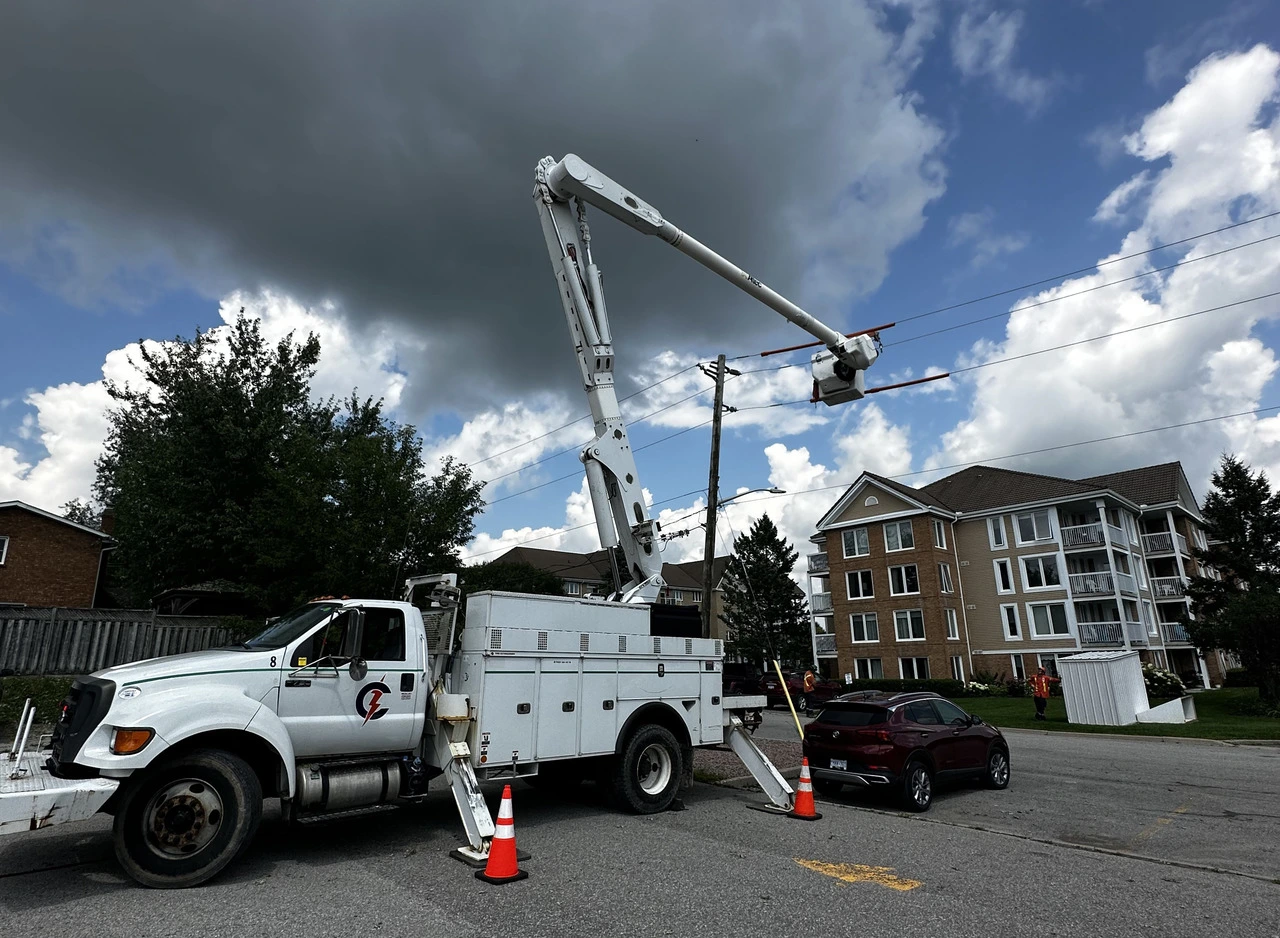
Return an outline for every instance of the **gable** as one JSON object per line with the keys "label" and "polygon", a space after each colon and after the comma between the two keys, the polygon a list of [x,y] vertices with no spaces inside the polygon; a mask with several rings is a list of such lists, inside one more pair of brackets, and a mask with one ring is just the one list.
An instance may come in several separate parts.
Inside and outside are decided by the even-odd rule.
{"label": "gable", "polygon": [[[831,519],[827,524],[837,525],[849,522],[891,514],[923,511],[923,506],[914,504],[876,484],[868,482],[857,489],[842,510]],[[873,504],[867,505],[868,498],[873,500]]]}

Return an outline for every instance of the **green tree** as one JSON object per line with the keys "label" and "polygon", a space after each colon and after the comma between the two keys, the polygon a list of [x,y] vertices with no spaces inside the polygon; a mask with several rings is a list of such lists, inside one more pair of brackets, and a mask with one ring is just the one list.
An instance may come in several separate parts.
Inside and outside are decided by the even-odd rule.
{"label": "green tree", "polygon": [[1203,510],[1209,542],[1207,550],[1195,550],[1197,561],[1219,572],[1221,578],[1192,576],[1187,591],[1194,617],[1185,621],[1192,640],[1200,647],[1221,649],[1238,655],[1247,670],[1258,680],[1260,697],[1271,707],[1280,707],[1280,494],[1273,492],[1264,471],[1253,472],[1234,456],[1224,456],[1220,467],[1212,476],[1213,490],[1207,495]]}
{"label": "green tree", "polygon": [[463,568],[459,571],[463,591],[467,594],[488,590],[497,590],[532,594],[565,595],[563,581],[553,573],[524,562],[493,561]]}
{"label": "green tree", "polygon": [[118,547],[112,560],[113,573],[135,604],[165,589],[218,578],[240,585],[266,611],[318,594],[392,596],[401,573],[454,567],[459,547],[469,539],[482,499],[467,467],[446,459],[433,477],[423,471],[421,445],[412,427],[399,425],[383,416],[381,402],[353,397],[342,403],[312,400],[310,385],[321,348],[314,334],[297,343],[291,335],[273,346],[262,337],[258,322],[242,315],[231,325],[224,348],[210,332],[142,350],[138,366],[146,383],[140,387],[107,384],[114,402],[104,454],[98,462],[94,496],[115,509]]}
{"label": "green tree", "polygon": [[799,554],[782,536],[766,513],[746,533],[735,539],[732,555],[724,577],[724,612],[721,617],[732,637],[727,644],[730,651],[751,661],[768,658],[795,665],[811,663],[812,651],[808,611],[803,593],[790,576]]}
{"label": "green tree", "polygon": [[90,501],[76,498],[62,505],[62,516],[73,523],[100,530],[101,524],[101,512],[93,506]]}

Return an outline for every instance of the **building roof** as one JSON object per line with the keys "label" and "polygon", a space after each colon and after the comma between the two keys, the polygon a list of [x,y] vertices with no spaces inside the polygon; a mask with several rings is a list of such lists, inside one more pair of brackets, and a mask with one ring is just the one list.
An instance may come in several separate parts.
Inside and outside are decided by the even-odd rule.
{"label": "building roof", "polygon": [[[1154,505],[1180,502],[1180,494],[1184,492],[1194,500],[1194,494],[1187,482],[1180,462],[1170,462],[1091,477],[1082,481],[1110,488],[1140,505]],[[1183,507],[1198,511],[1198,503]]]}
{"label": "building roof", "polygon": [[927,485],[921,490],[954,511],[967,513],[1008,506],[1098,493],[1107,487],[1093,483],[980,465],[970,467]]}
{"label": "building roof", "polygon": [[15,500],[0,502],[0,509],[13,508],[24,510],[43,517],[66,525],[75,529],[103,539],[110,539],[110,535],[106,534],[102,531],[73,522],[64,517],[21,501]]}
{"label": "building roof", "polygon": [[[663,576],[669,587],[680,589],[703,589],[703,560],[698,560],[677,564],[663,564]],[[722,579],[730,560],[728,556],[714,557],[712,570],[713,588],[717,587]]]}
{"label": "building roof", "polygon": [[864,471],[864,476],[875,481],[885,487],[890,489],[907,498],[944,511],[951,512],[952,508],[936,497],[929,491],[927,486],[923,488],[915,488],[886,477]]}
{"label": "building roof", "polygon": [[[538,548],[514,547],[498,557],[492,562],[524,563],[554,574],[562,579],[605,584],[612,581],[612,572],[607,551],[602,549],[587,554]],[[702,560],[676,564],[663,564],[663,576],[669,587],[677,589],[703,589],[703,569]],[[713,575],[716,585],[720,582],[729,561],[727,556],[714,558]]]}

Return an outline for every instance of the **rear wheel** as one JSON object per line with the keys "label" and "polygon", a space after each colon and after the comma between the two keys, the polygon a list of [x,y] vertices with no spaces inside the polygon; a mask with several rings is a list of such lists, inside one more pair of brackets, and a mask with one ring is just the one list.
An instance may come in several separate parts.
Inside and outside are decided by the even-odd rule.
{"label": "rear wheel", "polygon": [[261,818],[263,796],[259,779],[245,761],[230,753],[210,749],[187,752],[168,759],[129,780],[116,812],[114,828],[115,854],[127,873],[142,885],[158,888],[179,888],[197,885],[216,875],[246,847],[256,831]]}
{"label": "rear wheel", "polygon": [[1010,765],[1007,751],[999,746],[993,746],[989,753],[983,778],[984,785],[988,788],[1000,790],[1007,788],[1010,778]]}
{"label": "rear wheel", "polygon": [[620,757],[615,761],[613,783],[615,799],[621,807],[634,813],[649,814],[660,812],[669,808],[677,793],[683,768],[680,746],[673,734],[663,726],[650,724],[641,727],[631,735]]}
{"label": "rear wheel", "polygon": [[908,810],[918,812],[927,811],[931,805],[933,794],[933,774],[925,763],[917,760],[910,763],[904,772],[902,796],[903,804]]}
{"label": "rear wheel", "polygon": [[835,780],[825,779],[814,779],[813,786],[816,792],[828,797],[833,797],[839,794],[843,787],[843,783]]}

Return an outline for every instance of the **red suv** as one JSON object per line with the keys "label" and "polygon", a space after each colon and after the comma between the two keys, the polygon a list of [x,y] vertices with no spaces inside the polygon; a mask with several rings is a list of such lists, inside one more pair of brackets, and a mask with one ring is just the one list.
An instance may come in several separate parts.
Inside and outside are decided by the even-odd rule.
{"label": "red suv", "polygon": [[[839,695],[844,688],[842,683],[829,679],[815,676],[816,680],[815,689],[811,692],[804,692],[803,674],[789,673],[786,677],[787,688],[793,703],[798,711],[804,713],[809,711]],[[786,706],[786,698],[776,673],[767,673],[761,682],[760,688],[767,698],[767,706],[771,708],[778,705]]]}
{"label": "red suv", "polygon": [[906,809],[925,812],[932,802],[935,779],[975,777],[992,789],[1006,789],[1010,776],[1009,748],[1000,730],[965,712],[959,706],[933,693],[892,693],[871,691],[844,695],[831,700],[805,731],[803,747],[817,791],[830,796],[838,793],[844,784],[898,791]]}

